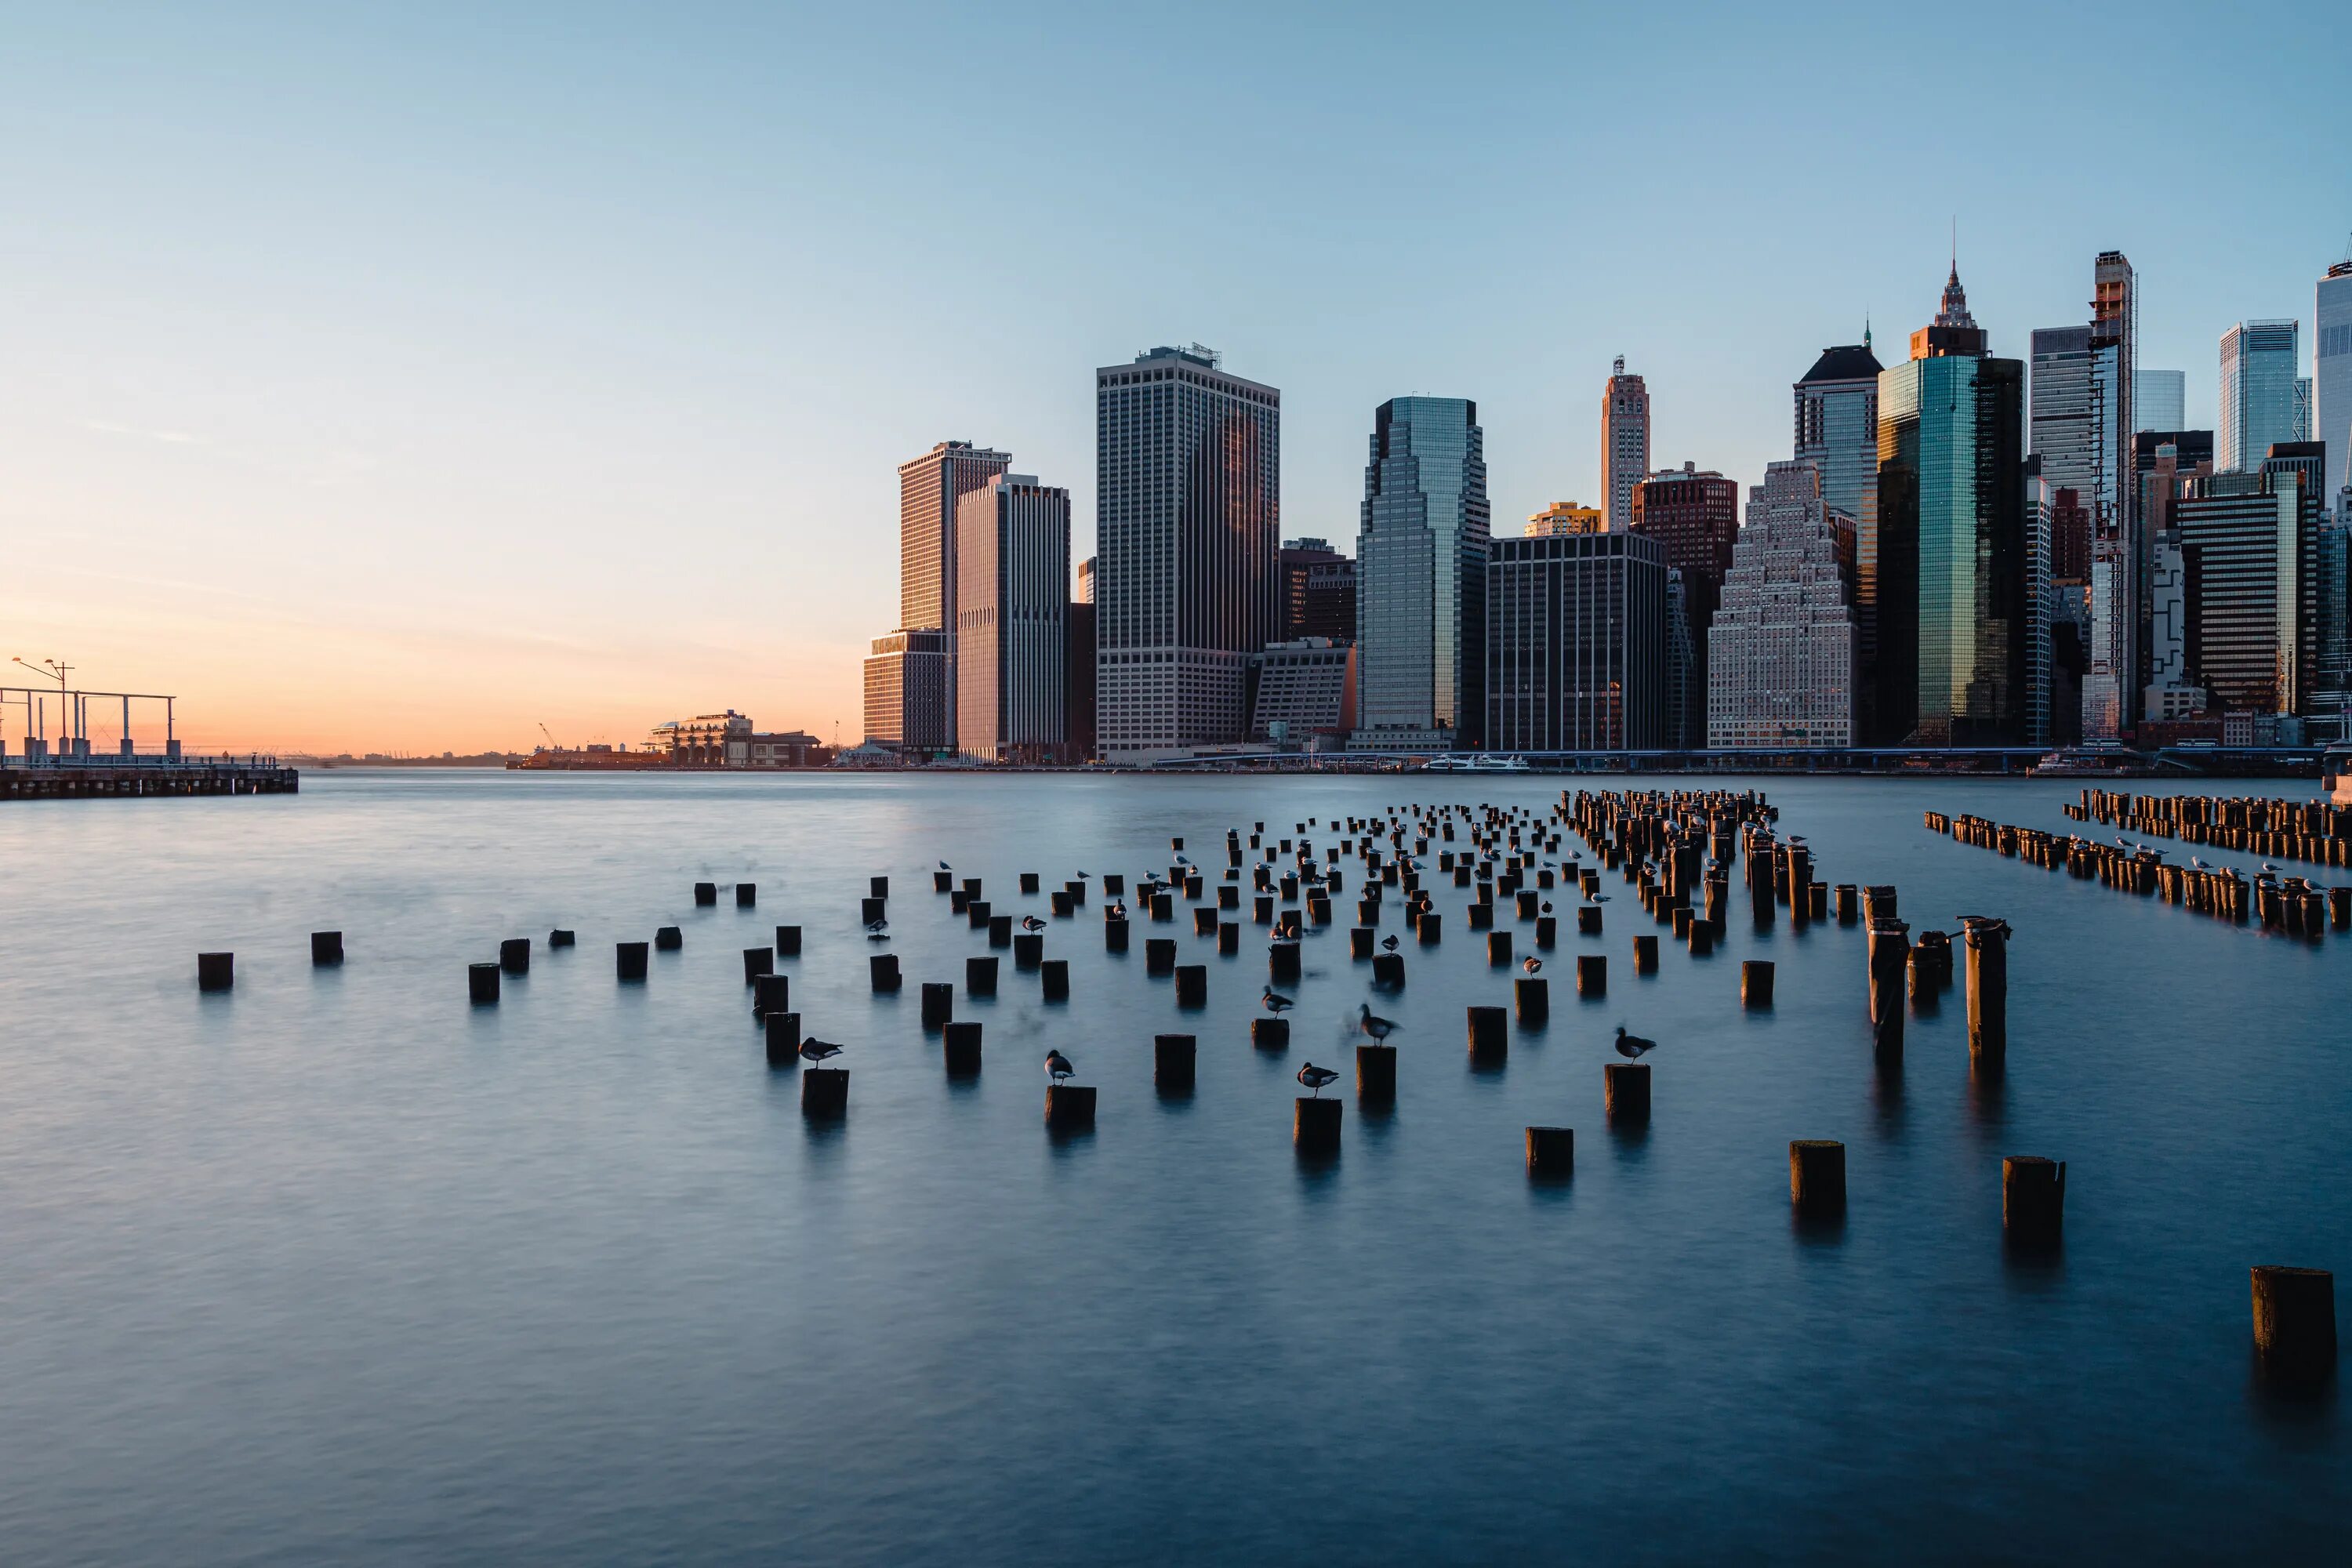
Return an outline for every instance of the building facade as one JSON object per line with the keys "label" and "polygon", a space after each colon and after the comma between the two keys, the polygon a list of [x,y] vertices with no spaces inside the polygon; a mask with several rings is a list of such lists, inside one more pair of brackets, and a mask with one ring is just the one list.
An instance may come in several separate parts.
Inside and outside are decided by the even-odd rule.
{"label": "building facade", "polygon": [[1370,439],[1357,551],[1358,743],[1378,750],[1478,745],[1483,710],[1485,563],[1492,537],[1482,438],[1474,401],[1408,396],[1380,405]]}
{"label": "building facade", "polygon": [[667,756],[672,767],[697,769],[770,770],[806,767],[824,751],[815,737],[802,731],[758,732],[752,720],[730,709],[720,713],[667,721],[652,729],[646,750]]}
{"label": "building facade", "polygon": [[2025,743],[2030,626],[2023,442],[2025,364],[1988,355],[1986,335],[1969,315],[1955,267],[1934,322],[1912,334],[1912,360],[1882,373],[1879,400],[1879,491],[1874,522],[1862,544],[1862,600],[1876,621],[1864,732],[1874,745],[1974,746]]}
{"label": "building facade", "polygon": [[1345,748],[1356,724],[1357,646],[1326,637],[1304,637],[1274,645],[1251,657],[1249,664],[1250,740],[1290,750],[1338,750]]}
{"label": "building facade", "polygon": [[2178,429],[2185,423],[2185,372],[2174,370],[2136,368],[2133,382],[2136,434],[2140,431]]}
{"label": "building facade", "polygon": [[865,739],[905,751],[928,753],[951,750],[954,742],[950,707],[949,632],[940,628],[902,628],[872,641],[870,656],[863,662]]}
{"label": "building facade", "polygon": [[2189,678],[2222,710],[2297,715],[2312,710],[2317,682],[2322,609],[2319,599],[2319,468],[2326,457],[2316,444],[2283,444],[2252,473],[2221,472],[2191,482],[2188,493],[2172,502],[2171,517],[2181,547],[2186,605],[2185,661]]}
{"label": "building facade", "polygon": [[2352,256],[2331,266],[2315,288],[2314,385],[2310,440],[2325,443],[2328,453],[2325,493],[2330,505],[2352,479]]}
{"label": "building facade", "polygon": [[956,715],[954,650],[956,572],[953,555],[958,512],[963,499],[1007,470],[1011,460],[1007,453],[982,448],[968,441],[943,441],[926,453],[899,466],[901,505],[900,565],[901,591],[900,628],[948,630],[948,713],[951,728]]}
{"label": "building facade", "polygon": [[955,655],[956,744],[964,756],[989,762],[1048,762],[1061,759],[1065,739],[1066,616],[1070,589],[1070,502],[1066,489],[1040,485],[1034,475],[1000,474],[960,502],[956,535]]}
{"label": "building facade", "polygon": [[1328,541],[1318,538],[1300,538],[1285,542],[1280,552],[1282,609],[1281,641],[1292,641],[1305,637],[1323,637],[1338,642],[1353,642],[1356,636],[1356,575],[1354,560],[1334,550]]}
{"label": "building facade", "polygon": [[1130,363],[1097,369],[1097,750],[1106,762],[1143,762],[1242,742],[1246,731],[1246,658],[1275,639],[1279,624],[1279,392],[1225,372],[1214,352],[1197,346],[1146,350]]}
{"label": "building facade", "polygon": [[1487,563],[1487,748],[1503,752],[1656,749],[1664,742],[1667,672],[1666,561],[1658,542],[1628,531],[1496,541]]}
{"label": "building facade", "polygon": [[1857,639],[1848,579],[1825,499],[1822,475],[1811,459],[1769,464],[1764,482],[1753,488],[1709,638],[1706,745],[1721,749],[1843,748],[1855,744]]}
{"label": "building facade", "polygon": [[2220,405],[2216,461],[2217,473],[2248,472],[2259,470],[2271,446],[2295,441],[2300,323],[2291,319],[2241,321],[2222,335],[2220,344]]}
{"label": "building facade", "polygon": [[1689,645],[1688,699],[1676,727],[1670,725],[1668,745],[1696,746],[1704,733],[1707,677],[1707,638],[1739,526],[1738,486],[1717,471],[1699,471],[1687,460],[1680,470],[1663,470],[1648,477],[1635,488],[1632,531],[1656,539],[1664,549],[1669,566],[1681,574]]}
{"label": "building facade", "polygon": [[1530,517],[1523,530],[1524,537],[1603,532],[1607,531],[1605,513],[1601,508],[1587,507],[1575,500],[1553,502],[1543,510]]}
{"label": "building facade", "polygon": [[2173,507],[2196,481],[2212,476],[2214,442],[2212,431],[2141,431],[2135,436],[2139,520],[2149,550],[2147,674],[2141,702],[2142,718],[2169,724],[2204,711],[2207,695],[2190,678],[2187,659],[2187,580],[2180,537],[2174,521]]}
{"label": "building facade", "polygon": [[1793,386],[1794,417],[1793,458],[1814,464],[1819,473],[1825,510],[1842,511],[1857,520],[1869,516],[1874,498],[1876,476],[1877,380],[1884,368],[1875,354],[1866,329],[1863,344],[1826,348],[1811,370]]}
{"label": "building facade", "polygon": [[1601,413],[1601,463],[1602,507],[1607,531],[1619,531],[1632,527],[1633,489],[1650,471],[1651,418],[1650,402],[1643,378],[1626,373],[1622,355],[1617,357],[1604,392]]}

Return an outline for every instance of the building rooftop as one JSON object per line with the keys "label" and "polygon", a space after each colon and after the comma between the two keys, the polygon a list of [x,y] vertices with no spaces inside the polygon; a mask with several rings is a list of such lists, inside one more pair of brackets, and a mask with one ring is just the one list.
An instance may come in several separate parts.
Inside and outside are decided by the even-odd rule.
{"label": "building rooftop", "polygon": [[1871,346],[1864,344],[1826,347],[1811,370],[1802,377],[1799,384],[1874,378],[1885,368],[1877,359]]}

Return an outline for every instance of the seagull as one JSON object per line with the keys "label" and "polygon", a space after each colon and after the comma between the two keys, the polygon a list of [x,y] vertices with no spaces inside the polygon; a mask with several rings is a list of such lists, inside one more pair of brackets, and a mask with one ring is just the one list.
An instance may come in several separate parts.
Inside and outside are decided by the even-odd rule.
{"label": "seagull", "polygon": [[1072,1062],[1056,1048],[1049,1051],[1045,1062],[1045,1070],[1050,1079],[1057,1083],[1073,1076],[1075,1069]]}
{"label": "seagull", "polygon": [[1399,939],[1396,935],[1392,934],[1382,938],[1381,945],[1384,951],[1393,952],[1399,945]]}
{"label": "seagull", "polygon": [[1359,1029],[1376,1041],[1385,1040],[1399,1026],[1392,1021],[1370,1014],[1368,1005],[1360,1004]]}
{"label": "seagull", "polygon": [[1276,993],[1268,988],[1263,994],[1262,1002],[1266,1010],[1277,1016],[1295,1005],[1295,999]]}
{"label": "seagull", "polygon": [[1296,1076],[1298,1082],[1307,1087],[1318,1098],[1320,1089],[1339,1079],[1339,1074],[1332,1069],[1318,1067],[1310,1062],[1304,1066]]}
{"label": "seagull", "polygon": [[1024,931],[1034,932],[1045,930],[1045,922],[1034,915],[1024,916],[1022,924]]}
{"label": "seagull", "polygon": [[869,940],[878,942],[888,940],[887,930],[887,919],[875,921],[865,928]]}
{"label": "seagull", "polygon": [[1619,1054],[1630,1059],[1637,1058],[1655,1047],[1655,1041],[1637,1037],[1629,1036],[1621,1023],[1616,1028],[1616,1048]]}
{"label": "seagull", "polygon": [[938,862],[938,866],[940,870],[952,870],[950,863],[942,859]]}
{"label": "seagull", "polygon": [[1595,892],[1587,895],[1587,901],[1592,903],[1604,903],[1610,900],[1610,896]]}
{"label": "seagull", "polygon": [[1179,852],[1174,855],[1173,859],[1176,864],[1188,866],[1192,864],[1184,854]]}
{"label": "seagull", "polygon": [[799,1048],[799,1056],[813,1064],[819,1064],[840,1053],[844,1047],[839,1045],[811,1037],[804,1040]]}
{"label": "seagull", "polygon": [[1542,961],[1531,955],[1522,959],[1522,968],[1527,974],[1533,975],[1538,973],[1542,967]]}
{"label": "seagull", "polygon": [[1082,869],[1076,872],[1076,877],[1082,881],[1089,879],[1091,874],[1087,871]]}
{"label": "seagull", "polygon": [[2264,873],[2280,874],[2281,868],[2272,863],[2265,861],[2261,863],[2261,868]]}

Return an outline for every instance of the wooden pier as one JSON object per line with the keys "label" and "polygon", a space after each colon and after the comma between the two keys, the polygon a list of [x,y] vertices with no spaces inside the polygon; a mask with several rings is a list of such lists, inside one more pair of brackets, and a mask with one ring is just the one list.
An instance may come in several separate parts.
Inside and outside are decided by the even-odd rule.
{"label": "wooden pier", "polygon": [[225,758],[169,761],[143,759],[108,764],[96,759],[53,764],[0,766],[0,800],[31,800],[221,795],[299,793],[299,773],[273,757],[251,757],[243,760]]}

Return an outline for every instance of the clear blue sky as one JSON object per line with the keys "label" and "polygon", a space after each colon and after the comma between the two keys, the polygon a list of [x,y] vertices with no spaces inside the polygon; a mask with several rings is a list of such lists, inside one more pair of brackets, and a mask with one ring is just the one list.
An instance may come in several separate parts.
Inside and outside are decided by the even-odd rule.
{"label": "clear blue sky", "polygon": [[1789,382],[1871,316],[1887,358],[1932,311],[1956,218],[1963,283],[1999,353],[2022,354],[2030,329],[2084,319],[2096,250],[2120,246],[2141,272],[2143,363],[2188,371],[2191,423],[2212,418],[2217,336],[2240,317],[2300,315],[2352,229],[2343,5],[1861,6],[142,5],[12,6],[0,74],[0,170],[11,219],[0,258],[0,523],[13,544],[0,597],[11,653],[73,657],[97,683],[182,689],[199,738],[285,745],[527,746],[543,719],[572,742],[732,703],[768,723],[856,733],[856,658],[896,618],[896,462],[944,437],[991,442],[1074,494],[1082,555],[1093,535],[1092,368],[1158,342],[1200,340],[1285,394],[1284,529],[1351,540],[1373,405],[1413,390],[1479,400],[1498,529],[1554,499],[1596,498],[1596,400],[1613,353],[1649,378],[1658,461],[1694,459],[1751,484],[1789,443]]}

